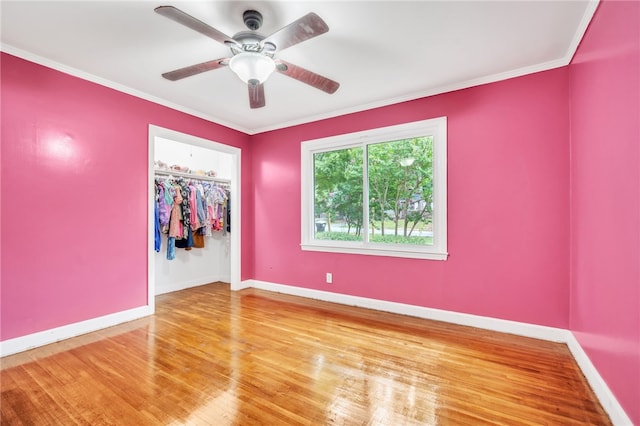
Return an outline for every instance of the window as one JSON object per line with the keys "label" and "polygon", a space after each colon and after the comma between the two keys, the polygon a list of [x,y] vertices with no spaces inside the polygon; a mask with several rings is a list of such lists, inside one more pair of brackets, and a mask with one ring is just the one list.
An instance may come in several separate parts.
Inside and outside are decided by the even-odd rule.
{"label": "window", "polygon": [[433,119],[302,142],[302,250],[308,250],[445,260],[447,256],[446,117]]}

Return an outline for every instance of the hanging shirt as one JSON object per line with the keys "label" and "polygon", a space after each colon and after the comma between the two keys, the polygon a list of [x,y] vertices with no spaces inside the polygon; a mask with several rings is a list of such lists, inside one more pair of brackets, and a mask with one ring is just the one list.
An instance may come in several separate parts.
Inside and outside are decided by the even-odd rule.
{"label": "hanging shirt", "polygon": [[160,227],[162,232],[167,233],[171,212],[171,204],[167,205],[166,200],[165,194],[166,190],[164,184],[159,182],[156,186],[157,201],[158,217]]}
{"label": "hanging shirt", "polygon": [[175,195],[170,218],[169,231],[169,236],[176,238],[183,238],[182,227],[182,219],[181,208],[183,200],[179,186],[177,186],[175,192],[174,190]]}
{"label": "hanging shirt", "polygon": [[175,195],[175,189],[170,179],[165,179],[162,183],[163,193],[164,197],[159,200],[160,214],[160,222],[164,233],[168,232],[169,225],[169,221],[171,214],[173,206]]}
{"label": "hanging shirt", "polygon": [[199,228],[199,221],[197,211],[197,194],[196,196],[197,190],[193,184],[189,184],[188,189],[189,187],[189,195],[190,217],[190,225],[192,230]]}
{"label": "hanging shirt", "polygon": [[206,220],[206,224],[205,231],[207,236],[212,236],[212,231],[214,226],[215,218],[215,212],[214,185],[210,183],[206,183],[204,187],[205,189]]}
{"label": "hanging shirt", "polygon": [[203,185],[201,184],[194,185],[196,194],[196,204],[197,212],[198,226],[194,229],[198,229],[206,225],[206,202],[204,198],[203,189]]}
{"label": "hanging shirt", "polygon": [[[191,220],[190,198],[190,193],[189,188],[187,183],[183,181],[179,182],[180,190],[182,197],[181,208],[182,206],[182,218],[183,224],[185,228],[190,228]],[[186,231],[185,234],[186,237]]]}

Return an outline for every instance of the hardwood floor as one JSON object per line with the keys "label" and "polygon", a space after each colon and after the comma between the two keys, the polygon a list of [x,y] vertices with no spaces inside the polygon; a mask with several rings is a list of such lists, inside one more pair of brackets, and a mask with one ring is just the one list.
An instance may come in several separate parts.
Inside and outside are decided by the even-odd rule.
{"label": "hardwood floor", "polygon": [[18,354],[2,358],[0,412],[2,425],[179,425],[469,425],[492,424],[523,425],[608,425],[609,421],[565,345],[438,322],[344,306],[250,289],[232,293],[226,284],[217,283],[159,296],[154,316]]}

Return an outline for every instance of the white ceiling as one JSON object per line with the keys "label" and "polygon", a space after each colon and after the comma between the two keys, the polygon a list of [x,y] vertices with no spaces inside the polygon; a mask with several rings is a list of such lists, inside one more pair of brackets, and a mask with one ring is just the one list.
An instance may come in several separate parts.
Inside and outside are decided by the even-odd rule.
{"label": "white ceiling", "polygon": [[[566,65],[571,59],[597,6],[596,1],[244,1],[15,1],[2,0],[0,4],[2,50],[7,52],[212,121],[251,134],[463,88]],[[341,86],[335,94],[330,95],[275,72],[265,84],[266,108],[250,109],[246,86],[226,67],[173,82],[162,78],[161,73],[197,63],[229,56],[228,47],[153,12],[159,5],[172,5],[230,36],[246,29],[242,21],[243,10],[254,9],[263,13],[264,23],[258,32],[266,36],[313,10],[329,25],[329,32],[277,53],[277,57],[338,81]]]}

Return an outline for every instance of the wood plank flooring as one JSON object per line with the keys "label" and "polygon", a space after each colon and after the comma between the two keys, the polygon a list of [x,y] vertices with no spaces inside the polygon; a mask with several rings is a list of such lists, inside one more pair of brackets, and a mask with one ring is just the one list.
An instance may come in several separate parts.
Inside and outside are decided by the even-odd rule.
{"label": "wood plank flooring", "polygon": [[225,283],[215,283],[157,297],[156,315],[1,359],[1,425],[391,425],[607,425],[611,423],[596,399],[565,345],[471,328],[249,289],[233,293]]}

